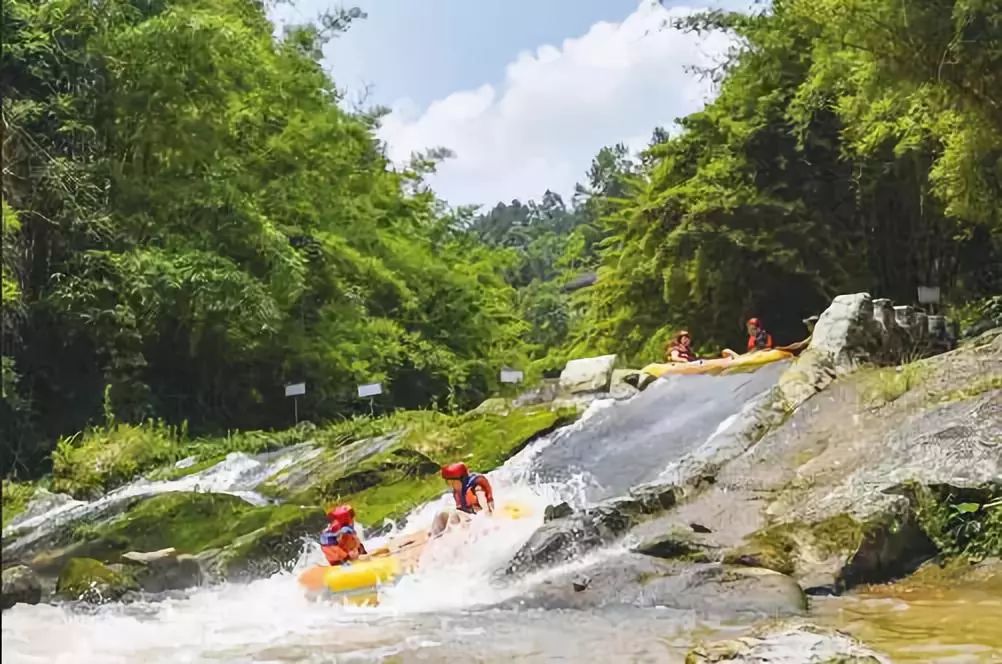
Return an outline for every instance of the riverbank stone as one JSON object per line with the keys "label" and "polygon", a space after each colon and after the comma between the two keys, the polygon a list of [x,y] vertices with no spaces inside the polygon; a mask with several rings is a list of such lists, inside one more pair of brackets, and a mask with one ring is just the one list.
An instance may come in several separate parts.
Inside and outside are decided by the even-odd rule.
{"label": "riverbank stone", "polygon": [[38,604],[41,599],[42,591],[39,579],[31,569],[21,564],[4,569],[2,573],[2,609],[8,609],[19,603],[30,604]]}

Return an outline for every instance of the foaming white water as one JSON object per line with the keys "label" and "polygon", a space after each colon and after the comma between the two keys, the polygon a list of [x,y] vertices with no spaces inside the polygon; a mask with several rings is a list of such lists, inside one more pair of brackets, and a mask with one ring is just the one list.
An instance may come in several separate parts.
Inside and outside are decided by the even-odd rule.
{"label": "foaming white water", "polygon": [[[486,474],[493,488],[498,509],[496,516],[481,513],[473,517],[467,527],[450,529],[444,536],[429,543],[422,555],[418,570],[380,593],[380,608],[396,612],[417,612],[445,610],[495,603],[504,599],[515,590],[509,587],[501,588],[492,582],[495,574],[506,565],[542,523],[546,507],[562,502],[580,506],[584,500],[584,485],[575,478],[561,483],[533,483],[528,479],[533,459],[556,439],[583,427],[590,418],[613,403],[611,399],[593,401],[575,423],[538,439],[510,459],[502,466]],[[383,537],[371,540],[374,548],[390,537],[429,528],[439,511],[455,509],[451,493],[444,492],[439,498],[417,508]],[[512,519],[504,516],[504,506],[509,503],[517,505],[522,512],[522,518]]]}

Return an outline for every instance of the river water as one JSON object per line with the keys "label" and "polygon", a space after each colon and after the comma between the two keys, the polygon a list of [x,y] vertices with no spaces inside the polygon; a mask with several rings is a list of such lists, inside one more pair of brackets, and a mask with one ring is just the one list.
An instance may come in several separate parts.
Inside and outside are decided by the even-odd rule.
{"label": "river water", "polygon": [[[544,506],[564,500],[577,505],[609,493],[622,477],[588,458],[610,459],[608,451],[597,452],[596,426],[613,429],[617,419],[623,427],[624,403],[594,402],[583,420],[531,445],[490,475],[499,499],[516,500],[530,511],[526,518],[515,520],[477,516],[468,530],[458,530],[427,547],[420,571],[381,591],[378,606],[359,607],[306,597],[296,582],[296,571],[322,559],[314,543],[306,543],[297,569],[247,584],[223,584],[164,599],[96,607],[75,603],[15,607],[2,614],[3,662],[115,664],[213,662],[474,662],[681,662],[696,642],[738,636],[753,627],[694,612],[663,608],[614,607],[585,611],[498,609],[491,606],[521,595],[546,579],[547,571],[502,585],[496,575],[541,523]],[[813,601],[811,620],[853,632],[897,661],[960,662],[1002,662],[1002,604],[998,587],[982,584],[956,587],[952,592],[889,587],[858,596]],[[737,378],[729,404],[717,403],[699,429],[707,441],[718,441],[760,384]],[[648,432],[627,446],[631,458],[638,448],[655,460],[643,472],[654,477],[679,456],[677,435],[667,449],[659,449]],[[417,510],[387,536],[428,526],[435,512],[451,500],[446,496]],[[574,472],[548,473],[559,458],[574,458]],[[653,391],[646,401],[680,398],[673,391]],[[648,417],[639,424],[650,433],[654,425]],[[592,553],[592,558],[613,557],[609,550]],[[369,540],[375,548],[383,538]]]}

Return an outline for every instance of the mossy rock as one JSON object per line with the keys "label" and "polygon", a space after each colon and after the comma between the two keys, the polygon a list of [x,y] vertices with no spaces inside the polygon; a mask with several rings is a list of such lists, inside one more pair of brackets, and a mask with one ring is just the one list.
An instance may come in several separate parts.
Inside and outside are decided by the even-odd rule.
{"label": "mossy rock", "polygon": [[725,553],[723,563],[765,568],[785,574],[793,574],[798,571],[799,561],[806,557],[817,558],[840,557],[846,559],[859,549],[864,539],[865,526],[847,515],[839,515],[813,524],[797,522],[778,524],[756,532],[747,538],[744,544]]}
{"label": "mossy rock", "polygon": [[321,487],[319,492],[323,496],[338,496],[360,492],[370,488],[410,478],[421,478],[439,473],[440,465],[419,452],[405,447],[401,447],[362,463],[359,467]]}
{"label": "mossy rock", "polygon": [[795,570],[795,558],[797,547],[795,540],[782,528],[773,528],[766,530],[760,531],[748,538],[744,544],[725,553],[722,561],[727,564],[763,568],[784,574],[793,574]]}
{"label": "mossy rock", "polygon": [[935,546],[918,525],[913,513],[907,510],[900,512],[892,511],[880,512],[863,523],[844,513],[815,523],[794,522],[775,525],[757,532],[747,538],[744,544],[727,552],[723,558],[724,563],[764,568],[799,577],[826,578],[820,587],[828,587],[829,592],[841,592],[862,584],[888,581],[910,574],[923,562],[936,554]]}
{"label": "mossy rock", "polygon": [[289,568],[300,555],[305,537],[314,535],[321,530],[326,523],[325,511],[317,507],[306,507],[294,505],[283,505],[271,511],[269,519],[259,527],[224,543],[217,540],[217,547],[201,552],[199,558],[208,575],[215,579],[233,581],[265,577]]}
{"label": "mossy rock", "polygon": [[297,538],[307,530],[320,530],[325,522],[323,510],[316,507],[309,509],[294,505],[253,506],[237,497],[224,494],[173,492],[158,495],[145,500],[113,521],[88,529],[85,541],[77,543],[73,553],[109,562],[118,560],[121,554],[130,551],[154,551],[171,547],[181,554],[194,554],[231,545],[240,538],[261,531],[268,534],[273,540],[281,536]]}
{"label": "mossy rock", "polygon": [[129,574],[114,570],[98,560],[87,558],[72,558],[66,565],[59,576],[56,588],[57,594],[66,599],[78,599],[95,603],[118,600],[128,591],[138,590],[139,586]]}
{"label": "mossy rock", "polygon": [[399,441],[399,433],[355,441],[333,448],[327,447],[318,449],[315,454],[279,471],[255,488],[258,493],[278,500],[297,502],[301,504],[317,504],[329,484],[353,470],[368,459],[374,458],[395,447]]}
{"label": "mossy rock", "polygon": [[[387,519],[398,519],[415,507],[442,494],[446,490],[438,475],[440,465],[454,461],[462,461],[475,472],[487,472],[497,467],[536,438],[576,419],[578,412],[575,408],[553,410],[547,406],[513,408],[508,414],[473,413],[457,416],[431,412],[413,416],[405,431],[377,452],[350,469],[313,479],[311,486],[288,497],[289,502],[309,505],[348,502],[354,506],[359,522],[370,529],[381,526]],[[324,453],[327,459],[338,453]]]}

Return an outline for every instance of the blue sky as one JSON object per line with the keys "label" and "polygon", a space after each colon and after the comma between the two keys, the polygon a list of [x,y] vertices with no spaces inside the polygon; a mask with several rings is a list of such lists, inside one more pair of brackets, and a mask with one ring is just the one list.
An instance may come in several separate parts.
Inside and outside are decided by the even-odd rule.
{"label": "blue sky", "polygon": [[[358,6],[369,15],[327,46],[324,59],[339,86],[355,101],[368,84],[367,105],[380,104],[394,109],[379,131],[393,160],[402,163],[415,151],[439,146],[451,148],[457,156],[443,164],[430,183],[451,204],[492,204],[498,200],[537,197],[548,187],[568,197],[576,181],[582,179],[592,157],[602,146],[622,141],[639,149],[657,124],[669,127],[675,118],[697,110],[712,94],[706,83],[686,72],[686,66],[716,63],[731,42],[721,35],[703,39],[664,28],[665,19],[706,7],[708,0],[694,0],[694,5],[664,8],[648,0],[358,0],[343,6]],[[339,5],[325,0],[298,0],[272,10],[277,23],[314,19],[324,8]],[[748,5],[751,0],[721,0],[733,8]]]}
{"label": "blue sky", "polygon": [[[636,9],[637,0],[461,0],[357,0],[343,3],[344,7],[357,6],[368,14],[367,19],[356,22],[348,32],[332,42],[325,52],[339,86],[357,91],[365,82],[373,85],[371,100],[386,106],[403,97],[425,105],[454,91],[502,80],[505,66],[520,52],[582,34],[598,20],[620,21]],[[325,8],[338,5],[325,0],[300,0],[293,5],[278,7],[276,15],[302,21],[313,18]]]}

